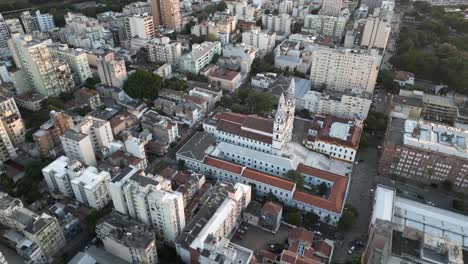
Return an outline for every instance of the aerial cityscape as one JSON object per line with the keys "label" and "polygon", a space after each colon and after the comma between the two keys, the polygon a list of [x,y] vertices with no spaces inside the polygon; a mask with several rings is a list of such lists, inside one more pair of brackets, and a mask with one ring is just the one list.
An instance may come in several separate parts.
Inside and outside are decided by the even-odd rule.
{"label": "aerial cityscape", "polygon": [[468,264],[468,0],[73,0],[0,0],[0,264],[158,264]]}

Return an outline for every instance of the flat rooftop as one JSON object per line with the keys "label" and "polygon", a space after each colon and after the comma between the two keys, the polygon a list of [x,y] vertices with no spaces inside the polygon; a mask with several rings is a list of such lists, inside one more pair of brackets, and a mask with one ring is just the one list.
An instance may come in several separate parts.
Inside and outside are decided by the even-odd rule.
{"label": "flat rooftop", "polygon": [[216,138],[211,134],[204,132],[197,132],[187,143],[183,145],[183,147],[176,154],[200,161],[203,161],[206,152],[208,148],[216,143]]}

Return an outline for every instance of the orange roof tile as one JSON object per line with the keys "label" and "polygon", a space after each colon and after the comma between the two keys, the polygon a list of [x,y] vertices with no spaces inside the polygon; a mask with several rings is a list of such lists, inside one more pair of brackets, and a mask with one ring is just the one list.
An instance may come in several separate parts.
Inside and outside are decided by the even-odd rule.
{"label": "orange roof tile", "polygon": [[238,174],[241,174],[242,172],[243,167],[234,163],[222,160],[212,157],[205,157],[204,162],[204,164],[206,164],[210,166],[222,169],[228,171]]}
{"label": "orange roof tile", "polygon": [[281,178],[274,176],[258,171],[253,170],[248,168],[245,168],[242,174],[243,177],[251,179],[255,181],[260,182],[280,188],[285,190],[292,191],[295,189],[295,183],[291,181]]}
{"label": "orange roof tile", "polygon": [[314,238],[314,234],[306,229],[302,227],[298,228],[295,228],[291,229],[288,236],[288,240],[291,242],[292,241],[299,241],[311,244]]}

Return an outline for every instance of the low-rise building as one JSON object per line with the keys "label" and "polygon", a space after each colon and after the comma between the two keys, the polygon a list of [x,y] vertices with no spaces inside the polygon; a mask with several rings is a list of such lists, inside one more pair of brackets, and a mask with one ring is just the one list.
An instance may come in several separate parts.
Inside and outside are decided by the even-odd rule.
{"label": "low-rise building", "polygon": [[327,89],[321,92],[310,90],[302,98],[301,103],[296,105],[300,109],[307,109],[309,112],[324,115],[331,115],[339,117],[352,119],[356,118],[361,119],[366,119],[372,103],[372,94],[363,92],[362,93],[350,91],[342,92],[330,90]]}
{"label": "low-rise building", "polygon": [[201,69],[210,63],[215,55],[221,55],[221,43],[217,41],[214,42],[204,42],[200,44],[196,44],[192,45],[192,50],[191,52],[180,57],[179,65],[181,70],[197,74],[199,73]]}
{"label": "low-rise building", "polygon": [[209,110],[210,109],[212,109],[215,105],[215,104],[221,100],[222,95],[222,91],[220,90],[216,91],[211,89],[206,89],[198,87],[195,87],[189,91],[189,95],[203,99],[207,102]]}
{"label": "low-rise building", "polygon": [[394,81],[398,83],[401,86],[410,85],[410,86],[414,85],[415,78],[415,74],[411,72],[403,71],[396,71],[395,73],[395,77]]}
{"label": "low-rise building", "polygon": [[42,102],[47,98],[37,93],[23,93],[23,94],[15,96],[15,101],[17,105],[21,108],[34,112],[39,111],[42,107]]}
{"label": "low-rise building", "polygon": [[259,50],[262,54],[266,54],[274,50],[276,38],[276,33],[267,31],[268,30],[261,30],[260,28],[256,27],[248,31],[243,32],[242,35],[242,42],[246,45],[252,46],[259,49]]}
{"label": "low-rise building", "polygon": [[153,139],[158,140],[165,142],[171,143],[176,141],[179,136],[177,123],[173,122],[170,118],[159,115],[158,113],[152,110],[148,110],[143,116],[141,121],[141,125],[143,129],[147,129],[153,134]]}
{"label": "low-rise building", "polygon": [[251,65],[256,56],[258,49],[254,47],[250,46],[242,45],[235,45],[229,44],[231,45],[226,45],[223,49],[223,56],[219,60],[219,65],[231,68],[236,67],[234,68],[239,68],[242,73],[249,73],[251,70]]}
{"label": "low-rise building", "polygon": [[262,206],[258,201],[252,201],[246,209],[243,216],[244,221],[252,225],[258,226],[262,228],[266,229],[274,233],[276,233],[280,226],[281,222],[283,209],[281,205],[277,203],[271,202],[267,202]]}
{"label": "low-rise building", "polygon": [[99,239],[103,242],[105,250],[115,256],[129,263],[136,263],[153,264],[158,263],[158,259],[155,236],[151,228],[135,220],[130,219],[124,215],[114,211],[103,219],[96,227],[96,232]]}
{"label": "low-rise building", "polygon": [[74,92],[74,96],[77,101],[80,105],[86,105],[90,107],[93,111],[95,109],[102,104],[100,97],[97,91],[92,89],[87,88],[83,88],[79,89]]}
{"label": "low-rise building", "polygon": [[316,151],[329,155],[334,158],[353,163],[359,146],[360,139],[362,132],[362,125],[357,121],[349,119],[338,118],[330,115],[326,116],[317,115],[316,114],[309,127],[308,137],[305,140],[305,145],[310,148]]}
{"label": "low-rise building", "polygon": [[242,76],[240,72],[223,69],[217,69],[208,75],[208,80],[210,84],[214,87],[225,90],[231,93],[237,90],[237,89],[242,83]]}

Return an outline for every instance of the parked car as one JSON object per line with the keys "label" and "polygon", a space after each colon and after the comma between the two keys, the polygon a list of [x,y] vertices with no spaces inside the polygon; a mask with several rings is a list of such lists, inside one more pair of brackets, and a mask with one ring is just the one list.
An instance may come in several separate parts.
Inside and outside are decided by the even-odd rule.
{"label": "parked car", "polygon": [[356,247],[352,246],[348,249],[348,253],[351,254],[354,252],[355,248]]}
{"label": "parked car", "polygon": [[322,236],[324,235],[319,231],[313,231],[314,236],[315,235]]}

